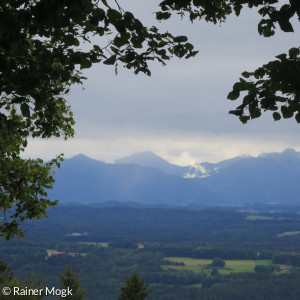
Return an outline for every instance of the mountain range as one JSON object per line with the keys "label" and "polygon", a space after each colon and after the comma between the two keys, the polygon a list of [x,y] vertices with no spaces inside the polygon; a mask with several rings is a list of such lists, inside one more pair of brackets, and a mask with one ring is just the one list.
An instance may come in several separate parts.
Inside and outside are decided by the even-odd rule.
{"label": "mountain range", "polygon": [[203,163],[193,166],[179,166],[170,163],[150,151],[135,154],[117,160],[113,163],[106,163],[92,159],[82,154],[66,159],[62,164],[61,169],[57,170],[55,176],[56,182],[53,190],[48,193],[51,199],[59,199],[61,203],[83,203],[87,204],[120,203],[136,203],[141,205],[178,206],[221,205],[270,204],[268,203],[294,205],[300,203],[300,153],[290,148],[281,153],[273,153],[263,154],[257,157],[243,156],[222,161],[218,163]]}

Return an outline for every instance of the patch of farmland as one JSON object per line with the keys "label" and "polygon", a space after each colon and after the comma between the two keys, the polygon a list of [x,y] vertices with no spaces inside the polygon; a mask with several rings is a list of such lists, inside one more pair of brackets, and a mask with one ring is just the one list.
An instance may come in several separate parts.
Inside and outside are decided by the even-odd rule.
{"label": "patch of farmland", "polygon": [[246,218],[246,220],[254,221],[257,220],[274,220],[274,217],[265,216],[261,215],[247,215]]}
{"label": "patch of farmland", "polygon": [[287,232],[284,232],[276,235],[279,237],[291,236],[295,235],[299,235],[300,233],[300,231],[291,231]]}
{"label": "patch of farmland", "polygon": [[[200,271],[208,273],[214,268],[210,266],[212,259],[198,259],[183,257],[166,257],[165,260],[176,263],[184,263],[184,265],[162,265],[161,267],[164,269],[189,270],[192,271],[200,272]],[[271,260],[259,260],[255,261],[251,260],[225,260],[225,268],[218,269],[219,273],[224,274],[235,272],[254,272],[255,265],[269,265],[272,263]]]}

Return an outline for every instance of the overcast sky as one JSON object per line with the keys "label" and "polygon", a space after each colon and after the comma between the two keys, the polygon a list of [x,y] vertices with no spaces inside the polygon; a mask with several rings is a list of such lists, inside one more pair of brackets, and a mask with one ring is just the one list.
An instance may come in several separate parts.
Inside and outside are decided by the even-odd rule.
{"label": "overcast sky", "polygon": [[[260,37],[257,31],[259,17],[255,11],[246,9],[239,18],[232,16],[221,26],[197,22],[191,24],[176,17],[169,21],[157,25],[177,35],[185,34],[199,51],[195,59],[181,60],[175,58],[164,67],[157,63],[151,65],[152,77],[141,74],[135,75],[129,70],[119,67],[119,74],[115,76],[113,67],[96,64],[84,74],[88,77],[83,87],[74,87],[68,97],[74,113],[76,122],[76,133],[74,138],[67,141],[55,139],[45,141],[39,140],[30,141],[26,156],[48,159],[60,153],[65,153],[66,158],[82,153],[99,160],[109,161],[138,152],[150,150],[174,163],[185,165],[205,161],[214,162],[240,155],[257,155],[263,152],[278,152],[290,147],[300,150],[300,127],[294,119],[274,122],[270,113],[245,125],[241,124],[235,116],[229,115],[228,111],[238,106],[240,102],[227,100],[226,96],[243,71],[251,71],[294,46],[299,46],[299,22],[295,21],[295,33],[282,33],[278,30],[275,36],[270,38]],[[123,5],[125,9],[133,9],[147,26],[154,24],[155,1],[144,0],[131,1],[131,8]]]}

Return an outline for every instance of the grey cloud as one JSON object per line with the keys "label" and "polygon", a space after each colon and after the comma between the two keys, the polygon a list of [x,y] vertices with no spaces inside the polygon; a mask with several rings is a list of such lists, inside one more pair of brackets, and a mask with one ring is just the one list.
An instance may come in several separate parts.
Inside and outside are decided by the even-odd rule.
{"label": "grey cloud", "polygon": [[[194,138],[204,133],[208,135],[216,135],[214,139],[204,139],[205,143],[215,144],[218,139],[228,146],[225,142],[228,135],[237,135],[239,139],[245,139],[258,135],[272,144],[275,136],[282,149],[285,145],[290,146],[292,141],[297,142],[300,128],[294,120],[283,120],[275,124],[269,114],[246,125],[242,125],[234,116],[228,115],[228,111],[237,106],[239,102],[231,102],[225,99],[234,82],[238,80],[240,73],[246,70],[250,71],[267,61],[274,59],[275,55],[285,52],[291,47],[298,45],[299,23],[294,34],[278,33],[272,38],[267,39],[259,36],[257,32],[258,16],[251,10],[246,10],[240,18],[232,17],[221,26],[202,23],[190,24],[186,21],[173,20],[169,22],[158,24],[163,30],[168,30],[176,34],[187,34],[200,52],[197,57],[188,61],[175,59],[170,61],[165,68],[157,63],[151,65],[152,71],[152,78],[141,74],[137,76],[131,72],[120,67],[118,76],[115,77],[113,68],[99,64],[84,73],[89,78],[84,84],[84,90],[79,87],[74,88],[68,98],[72,106],[77,123],[76,128],[76,138],[94,140],[96,144],[104,137],[117,142],[104,143],[106,151],[117,151],[112,149],[108,150],[108,145],[122,147],[122,143],[118,143],[121,136],[123,140],[128,139],[128,148],[134,152],[152,149],[143,149],[143,145],[148,145],[155,149],[154,142],[161,143],[163,135],[167,140],[171,135],[175,138],[168,140],[170,145],[162,144],[170,150],[173,142],[173,150],[181,153],[184,149],[184,143],[179,147],[176,143],[176,135]],[[147,24],[151,24],[154,17],[149,11],[155,11],[155,6],[152,1],[140,1],[123,2],[124,6],[131,5]],[[195,147],[200,147],[200,143],[191,143],[187,141],[185,150],[196,153]],[[231,153],[240,153],[241,149],[247,151],[247,147],[239,147],[236,141],[235,146],[238,151],[231,150]],[[143,144],[132,141],[140,138],[144,140]],[[214,147],[207,147],[208,153]],[[289,139],[284,139],[288,131]],[[149,144],[145,143],[148,136]],[[159,139],[154,137],[160,135]]]}

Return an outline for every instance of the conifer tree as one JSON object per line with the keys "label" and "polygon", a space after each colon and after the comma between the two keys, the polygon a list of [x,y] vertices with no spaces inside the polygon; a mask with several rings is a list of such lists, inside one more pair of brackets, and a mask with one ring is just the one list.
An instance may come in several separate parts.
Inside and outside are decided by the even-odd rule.
{"label": "conifer tree", "polygon": [[69,264],[65,269],[63,274],[58,274],[61,284],[61,288],[71,290],[72,295],[68,295],[65,297],[61,297],[58,299],[75,300],[83,300],[85,292],[82,288],[80,282],[79,276],[74,273],[71,268]]}
{"label": "conifer tree", "polygon": [[145,284],[144,279],[145,278],[140,278],[139,279],[138,274],[135,270],[134,272],[131,276],[126,278],[126,286],[122,287],[121,290],[121,294],[118,298],[118,300],[141,300],[145,299],[148,295],[149,293],[148,288],[148,284]]}

